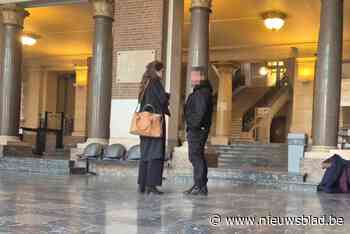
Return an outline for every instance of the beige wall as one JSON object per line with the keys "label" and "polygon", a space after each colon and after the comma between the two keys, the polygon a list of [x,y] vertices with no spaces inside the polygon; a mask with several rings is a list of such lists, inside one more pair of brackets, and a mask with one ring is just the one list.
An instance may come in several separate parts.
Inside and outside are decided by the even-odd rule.
{"label": "beige wall", "polygon": [[[293,110],[292,117],[292,123],[290,132],[297,133],[306,133],[309,137],[312,136],[312,119],[313,105],[314,83],[314,78],[315,58],[301,58],[297,60],[296,74],[294,84]],[[339,126],[350,127],[350,107],[342,107],[341,109]],[[348,74],[350,74],[350,67],[345,64],[343,66],[343,75],[342,79],[346,79],[349,78]]]}
{"label": "beige wall", "polygon": [[309,58],[307,59],[297,59],[296,70],[295,74],[294,87],[293,86],[294,92],[293,103],[292,122],[290,132],[295,133],[305,133],[309,136],[311,136],[312,126],[313,95],[314,77],[315,58]]}

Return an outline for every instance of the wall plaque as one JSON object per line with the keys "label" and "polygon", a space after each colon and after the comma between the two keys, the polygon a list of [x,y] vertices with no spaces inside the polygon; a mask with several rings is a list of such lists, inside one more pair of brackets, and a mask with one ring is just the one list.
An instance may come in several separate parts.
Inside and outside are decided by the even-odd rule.
{"label": "wall plaque", "polygon": [[350,106],[350,79],[342,79],[341,96],[341,105],[342,107],[349,106]]}
{"label": "wall plaque", "polygon": [[116,79],[117,83],[139,83],[141,80],[146,68],[147,64],[155,60],[156,56],[155,50],[136,50],[134,51],[121,51],[117,52],[117,66]]}

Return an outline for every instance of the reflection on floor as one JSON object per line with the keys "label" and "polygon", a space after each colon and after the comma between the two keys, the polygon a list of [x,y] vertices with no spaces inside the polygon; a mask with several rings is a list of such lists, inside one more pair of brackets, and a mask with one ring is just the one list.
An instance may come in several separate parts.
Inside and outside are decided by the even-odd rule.
{"label": "reflection on floor", "polygon": [[[0,172],[0,233],[16,233],[27,234],[50,233],[108,233],[112,234],[127,233],[149,234],[164,233],[269,233],[348,233],[350,226],[350,196],[343,195],[318,194],[314,192],[297,192],[274,190],[270,187],[249,185],[238,185],[226,183],[209,182],[209,197],[186,197],[180,192],[188,187],[189,183],[171,182],[165,181],[162,189],[167,193],[163,196],[142,195],[136,194],[136,178],[108,177],[67,176],[57,177],[40,175],[20,174]],[[304,226],[238,225],[230,226],[224,225],[224,218],[220,225],[215,227],[210,225],[208,218],[208,214],[219,214],[223,217],[236,215],[261,217],[270,215],[283,217],[307,215],[320,216],[326,214],[345,218],[345,226]]]}

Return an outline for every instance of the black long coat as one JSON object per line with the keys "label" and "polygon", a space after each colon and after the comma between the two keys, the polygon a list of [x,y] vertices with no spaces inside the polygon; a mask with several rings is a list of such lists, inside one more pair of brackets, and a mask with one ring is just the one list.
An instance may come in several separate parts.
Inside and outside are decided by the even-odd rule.
{"label": "black long coat", "polygon": [[[140,140],[141,160],[146,161],[157,159],[165,159],[165,140],[166,132],[165,115],[170,115],[168,107],[169,105],[169,94],[165,92],[163,85],[161,83],[160,79],[152,79],[145,90],[144,96],[141,102],[140,110],[154,111],[155,113],[163,115],[163,134],[162,138],[154,138],[141,136]],[[152,105],[154,108],[154,110],[148,107],[145,108],[146,105]]]}

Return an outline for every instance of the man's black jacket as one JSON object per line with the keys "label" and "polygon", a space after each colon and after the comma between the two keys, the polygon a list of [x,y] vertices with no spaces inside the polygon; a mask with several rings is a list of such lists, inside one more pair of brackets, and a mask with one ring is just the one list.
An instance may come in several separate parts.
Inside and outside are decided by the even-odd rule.
{"label": "man's black jacket", "polygon": [[187,126],[187,130],[194,130],[205,129],[209,131],[212,121],[212,114],[213,110],[212,99],[212,87],[209,81],[203,80],[199,85],[195,86],[193,92],[189,96],[186,102],[185,109],[185,117]]}

